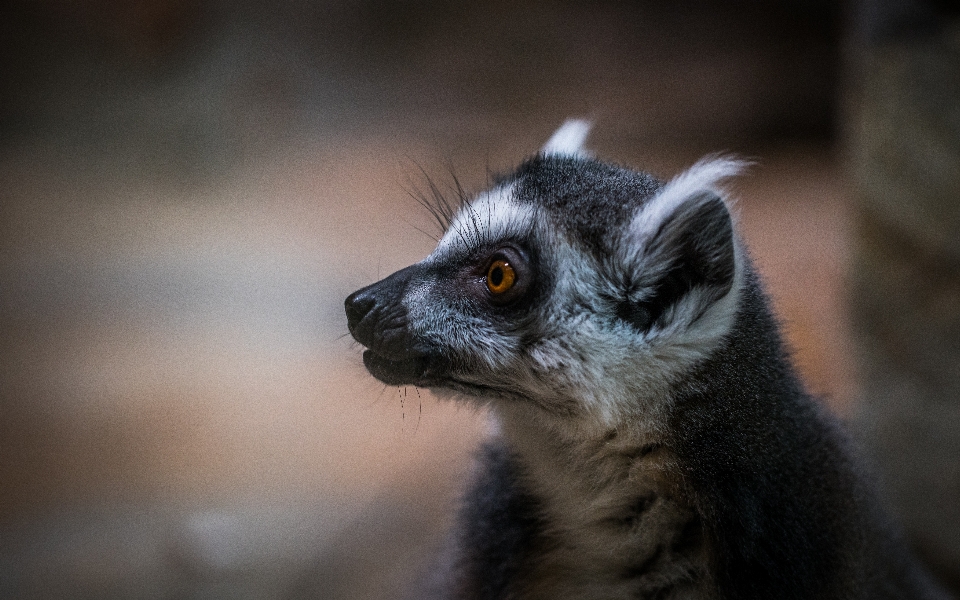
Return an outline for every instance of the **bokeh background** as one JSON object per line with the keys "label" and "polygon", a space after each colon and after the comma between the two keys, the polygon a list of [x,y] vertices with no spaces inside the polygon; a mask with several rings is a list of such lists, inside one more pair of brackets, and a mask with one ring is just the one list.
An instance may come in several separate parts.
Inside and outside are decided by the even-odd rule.
{"label": "bokeh background", "polygon": [[391,598],[418,575],[443,535],[485,424],[484,414],[435,400],[424,389],[383,387],[366,374],[345,327],[341,300],[350,292],[427,255],[432,246],[430,218],[412,197],[428,187],[482,189],[491,172],[505,171],[530,154],[569,116],[593,119],[592,148],[603,157],[670,177],[707,152],[732,151],[757,162],[734,186],[741,229],[763,273],[801,370],[813,391],[860,433],[912,542],[946,582],[960,582],[960,33],[953,5],[937,1],[717,0],[594,2],[533,0],[462,3],[445,0],[206,1],[198,0],[7,0],[0,11],[0,598]]}

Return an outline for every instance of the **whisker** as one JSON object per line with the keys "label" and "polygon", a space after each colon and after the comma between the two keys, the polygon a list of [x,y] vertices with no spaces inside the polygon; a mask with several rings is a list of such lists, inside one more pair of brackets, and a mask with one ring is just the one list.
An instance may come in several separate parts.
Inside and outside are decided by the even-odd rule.
{"label": "whisker", "polygon": [[403,220],[407,225],[431,239],[439,243],[439,238],[415,225],[414,225],[405,218]]}

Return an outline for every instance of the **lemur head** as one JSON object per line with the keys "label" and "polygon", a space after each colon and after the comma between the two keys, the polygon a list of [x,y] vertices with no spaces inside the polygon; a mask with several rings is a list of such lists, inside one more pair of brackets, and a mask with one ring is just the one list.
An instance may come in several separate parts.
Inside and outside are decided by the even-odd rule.
{"label": "lemur head", "polygon": [[490,189],[463,203],[436,248],[427,258],[351,295],[345,300],[349,331],[367,349],[362,358],[371,375],[390,385],[414,385],[488,402],[522,403],[559,417],[594,417],[609,425],[630,414],[655,409],[667,400],[670,384],[714,350],[732,325],[742,276],[740,252],[719,183],[737,172],[741,164],[727,159],[704,160],[666,184],[649,175],[593,160],[581,150],[589,125],[573,120],[559,129],[540,152]]}

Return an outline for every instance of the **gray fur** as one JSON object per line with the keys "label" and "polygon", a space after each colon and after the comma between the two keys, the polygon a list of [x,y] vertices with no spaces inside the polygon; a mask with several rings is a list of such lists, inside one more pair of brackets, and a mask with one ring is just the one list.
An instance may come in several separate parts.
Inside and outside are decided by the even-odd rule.
{"label": "gray fur", "polygon": [[[671,182],[590,159],[581,147],[585,124],[562,128],[539,154],[461,208],[434,253],[421,262],[351,295],[346,303],[350,331],[367,349],[363,360],[372,374],[386,383],[424,386],[443,396],[489,405],[499,428],[479,457],[477,478],[465,499],[459,526],[425,597],[458,599],[731,598],[940,598],[881,515],[839,427],[803,390],[788,361],[756,275],[734,229],[721,183],[740,167],[728,159],[706,159]],[[488,266],[504,260],[518,273],[514,286],[500,296],[487,287]]]}

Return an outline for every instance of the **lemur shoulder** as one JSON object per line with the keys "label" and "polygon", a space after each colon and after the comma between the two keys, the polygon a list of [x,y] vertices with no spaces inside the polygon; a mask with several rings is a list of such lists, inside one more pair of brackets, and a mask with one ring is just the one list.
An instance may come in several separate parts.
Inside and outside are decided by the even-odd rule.
{"label": "lemur shoulder", "polygon": [[498,430],[485,445],[443,563],[425,596],[454,599],[553,599],[942,598],[908,553],[877,504],[840,426],[805,392],[790,363],[755,270],[734,226],[722,184],[742,167],[736,160],[706,158],[669,182],[591,158],[582,148],[589,125],[571,120],[557,131],[541,152],[454,211],[438,206],[447,231],[429,257],[349,296],[346,302],[349,330],[364,347],[363,362],[372,375],[386,384],[427,387],[442,397],[488,405]]}

